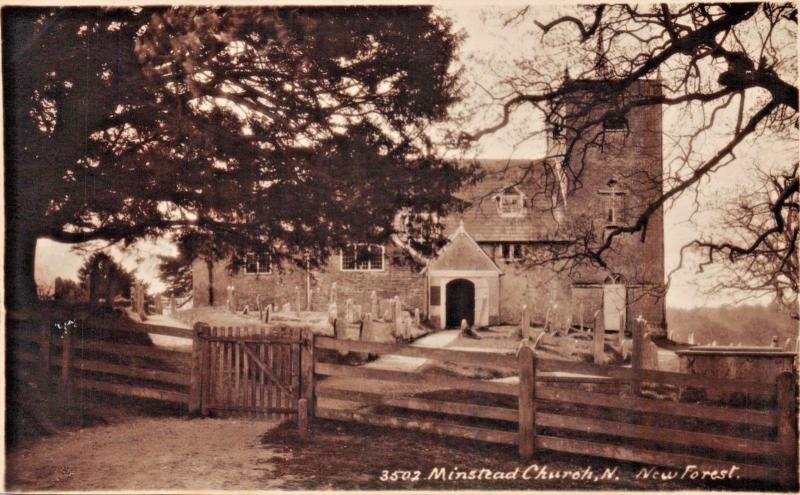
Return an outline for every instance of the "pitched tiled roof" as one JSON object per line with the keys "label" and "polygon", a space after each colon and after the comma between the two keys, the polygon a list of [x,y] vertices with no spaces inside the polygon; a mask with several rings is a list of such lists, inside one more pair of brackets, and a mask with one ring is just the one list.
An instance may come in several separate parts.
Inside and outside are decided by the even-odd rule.
{"label": "pitched tiled roof", "polygon": [[440,251],[437,257],[430,264],[428,268],[432,271],[443,270],[472,270],[487,271],[501,273],[499,268],[483,250],[476,243],[465,230],[456,229],[448,244]]}
{"label": "pitched tiled roof", "polygon": [[[463,213],[450,215],[444,221],[446,235],[451,235],[463,220],[465,230],[476,241],[530,241],[559,240],[565,238],[560,233],[552,211],[551,198],[543,195],[541,186],[535,182],[540,175],[531,171],[542,167],[534,167],[544,160],[478,160],[474,162],[485,172],[485,177],[476,184],[468,186],[456,195],[471,204]],[[495,196],[509,187],[515,187],[526,196],[524,216],[519,217],[503,217],[499,213]]]}

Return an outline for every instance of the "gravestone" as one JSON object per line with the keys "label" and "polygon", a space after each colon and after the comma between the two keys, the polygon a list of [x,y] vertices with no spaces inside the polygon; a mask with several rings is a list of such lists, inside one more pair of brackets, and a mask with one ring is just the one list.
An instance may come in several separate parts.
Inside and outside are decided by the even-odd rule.
{"label": "gravestone", "polygon": [[378,300],[376,291],[372,290],[370,297],[370,314],[373,315],[379,315]]}
{"label": "gravestone", "polygon": [[290,313],[292,310],[291,302],[286,302],[281,308],[281,312],[284,313]]}
{"label": "gravestone", "polygon": [[176,301],[174,294],[170,294],[170,315],[175,314],[177,310],[177,306]]}
{"label": "gravestone", "polygon": [[595,313],[593,334],[593,359],[596,364],[605,364],[604,343],[605,345],[605,334],[604,319],[602,310]]}
{"label": "gravestone", "polygon": [[235,297],[235,285],[229,285],[226,289],[227,298],[226,303],[227,310],[233,312],[236,310]]}
{"label": "gravestone", "polygon": [[337,301],[337,283],[333,282],[331,286],[330,298],[329,302],[335,304]]}
{"label": "gravestone", "polygon": [[401,304],[399,296],[395,296],[393,303],[393,320],[395,323],[395,331],[397,335],[403,335],[403,321],[401,308]]}
{"label": "gravestone", "polygon": [[154,309],[157,315],[158,314],[163,314],[162,294],[159,293],[154,296],[154,303],[155,307]]}
{"label": "gravestone", "polygon": [[420,310],[419,308],[415,308],[414,313],[414,319],[415,323],[419,324],[421,323],[421,319]]}

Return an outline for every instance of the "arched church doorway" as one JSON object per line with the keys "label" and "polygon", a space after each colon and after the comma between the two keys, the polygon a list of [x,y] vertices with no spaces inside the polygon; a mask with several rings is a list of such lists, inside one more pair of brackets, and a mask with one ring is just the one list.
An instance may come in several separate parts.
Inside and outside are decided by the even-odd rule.
{"label": "arched church doorway", "polygon": [[466,319],[470,326],[474,325],[475,307],[475,286],[471,281],[464,279],[457,279],[449,282],[446,286],[446,326],[449,328],[459,327],[462,319]]}

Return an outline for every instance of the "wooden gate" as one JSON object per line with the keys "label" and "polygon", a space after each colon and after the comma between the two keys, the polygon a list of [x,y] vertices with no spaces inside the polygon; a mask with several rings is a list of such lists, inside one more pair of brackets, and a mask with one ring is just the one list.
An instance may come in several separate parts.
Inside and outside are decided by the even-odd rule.
{"label": "wooden gate", "polygon": [[300,399],[311,397],[313,390],[313,334],[306,328],[276,327],[248,328],[232,327],[215,327],[199,324],[195,328],[195,346],[196,368],[193,373],[193,378],[200,382],[196,388],[199,392],[199,410],[203,415],[211,413],[218,416],[242,415],[248,417],[278,418],[297,417],[301,405],[308,404]]}

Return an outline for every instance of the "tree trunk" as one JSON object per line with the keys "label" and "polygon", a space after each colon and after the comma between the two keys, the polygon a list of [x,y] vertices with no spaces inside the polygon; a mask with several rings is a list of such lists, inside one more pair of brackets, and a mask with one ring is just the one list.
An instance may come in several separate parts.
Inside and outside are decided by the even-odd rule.
{"label": "tree trunk", "polygon": [[210,258],[206,258],[206,264],[208,272],[208,279],[209,283],[208,288],[208,296],[209,306],[214,306],[214,287],[213,266],[213,262]]}
{"label": "tree trunk", "polygon": [[22,309],[38,303],[37,286],[35,280],[35,258],[38,235],[29,231],[16,229],[11,225],[6,225],[5,285],[8,308]]}

